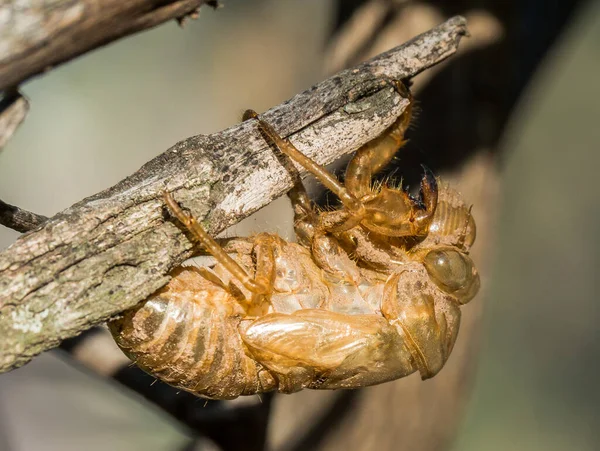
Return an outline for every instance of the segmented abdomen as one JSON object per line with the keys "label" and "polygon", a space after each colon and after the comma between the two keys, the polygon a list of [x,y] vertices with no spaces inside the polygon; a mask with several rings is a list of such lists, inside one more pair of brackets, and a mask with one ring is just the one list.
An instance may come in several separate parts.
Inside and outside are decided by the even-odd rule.
{"label": "segmented abdomen", "polygon": [[439,193],[438,201],[433,219],[429,229],[429,238],[436,238],[454,245],[461,241],[469,249],[475,240],[476,230],[475,222],[468,208],[458,193],[448,186],[440,183]]}
{"label": "segmented abdomen", "polygon": [[276,384],[271,375],[252,359],[246,356],[238,330],[238,326],[244,316],[244,311],[236,300],[223,289],[205,279],[197,268],[181,268],[175,273],[172,282],[165,288],[109,324],[112,333],[119,346],[142,369],[174,386],[208,398],[231,399],[239,396],[270,391]]}

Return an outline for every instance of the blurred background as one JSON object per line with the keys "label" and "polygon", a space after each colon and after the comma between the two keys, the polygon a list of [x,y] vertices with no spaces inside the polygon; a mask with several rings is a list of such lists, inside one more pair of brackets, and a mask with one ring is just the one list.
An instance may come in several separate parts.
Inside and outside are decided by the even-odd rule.
{"label": "blurred background", "polygon": [[[600,362],[600,339],[597,272],[600,268],[600,191],[594,186],[600,164],[600,116],[600,1],[449,1],[223,0],[221,9],[201,8],[199,20],[186,22],[184,30],[172,22],[88,54],[23,86],[32,107],[23,125],[0,154],[0,199],[49,217],[87,196],[109,187],[182,138],[216,132],[238,122],[246,107],[262,111],[278,104],[334,72],[397,45],[459,13],[467,17],[471,37],[462,41],[460,54],[413,80],[420,111],[397,165],[409,179],[421,162],[457,185],[473,209],[480,230],[473,255],[483,277],[482,293],[463,309],[463,324],[456,348],[445,369],[431,381],[421,382],[417,376],[355,392],[311,392],[222,403],[193,399],[126,368],[114,374],[95,374],[75,352],[76,343],[43,355],[21,369],[0,376],[0,450],[227,450],[231,449],[484,450],[594,450],[600,448]],[[286,198],[281,198],[227,232],[231,236],[270,230],[291,240],[292,211]],[[104,357],[105,350],[92,349],[87,364],[110,359],[115,368],[123,364],[119,357]],[[0,250],[10,245],[19,234],[0,228]],[[313,184],[310,191],[320,198],[320,188]]]}

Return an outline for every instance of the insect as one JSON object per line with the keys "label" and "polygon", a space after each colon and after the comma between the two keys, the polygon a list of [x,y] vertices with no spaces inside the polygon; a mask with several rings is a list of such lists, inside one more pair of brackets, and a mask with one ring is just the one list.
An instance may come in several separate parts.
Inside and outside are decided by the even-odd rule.
{"label": "insect", "polygon": [[[459,330],[460,306],[473,299],[479,288],[479,276],[468,253],[475,239],[475,223],[470,211],[458,194],[425,169],[418,196],[412,196],[400,187],[372,184],[372,180],[404,143],[404,134],[411,120],[411,106],[380,136],[357,151],[348,165],[344,183],[306,156],[249,109],[243,119],[255,121],[263,137],[289,158],[303,166],[342,201],[340,208],[322,212],[312,204],[300,180],[289,194],[294,209],[297,244],[269,233],[219,242],[208,235],[194,217],[181,207],[169,192],[163,196],[172,215],[181,222],[216,260],[215,267],[178,267],[165,287],[108,325],[119,347],[144,370],[167,383],[205,398],[226,399],[271,391],[290,393],[305,389],[353,389],[391,381],[418,371],[424,380],[437,374],[448,360]],[[400,82],[396,90],[410,100],[409,90]]]}

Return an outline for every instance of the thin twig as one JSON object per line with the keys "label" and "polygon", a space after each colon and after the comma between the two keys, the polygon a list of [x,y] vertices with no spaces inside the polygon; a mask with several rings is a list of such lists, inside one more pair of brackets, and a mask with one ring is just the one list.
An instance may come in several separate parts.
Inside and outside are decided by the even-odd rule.
{"label": "thin twig", "polygon": [[0,224],[14,230],[22,233],[27,232],[37,227],[46,221],[48,218],[44,216],[36,214],[12,205],[6,203],[0,200]]}
{"label": "thin twig", "polygon": [[4,147],[19,126],[23,121],[29,109],[29,104],[26,98],[21,95],[17,90],[9,89],[4,94],[0,102],[0,151]]}
{"label": "thin twig", "polygon": [[[154,292],[169,280],[169,272],[192,254],[193,244],[165,211],[161,193],[166,190],[195,215],[212,235],[240,221],[292,188],[293,180],[259,133],[254,122],[250,120],[209,136],[195,136],[180,142],[110,189],[83,200],[50,219],[39,229],[21,237],[0,256],[0,372],[25,364],[35,355],[131,307]],[[260,115],[281,134],[288,137],[303,152],[321,164],[327,164],[371,140],[393,123],[409,102],[390,86],[389,81],[410,78],[453,54],[466,31],[464,18],[455,17],[432,30],[355,68],[342,72]]]}

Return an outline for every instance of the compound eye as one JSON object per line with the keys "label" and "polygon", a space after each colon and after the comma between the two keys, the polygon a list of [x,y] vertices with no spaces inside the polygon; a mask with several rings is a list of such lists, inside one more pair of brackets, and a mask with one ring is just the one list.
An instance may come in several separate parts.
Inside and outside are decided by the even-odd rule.
{"label": "compound eye", "polygon": [[425,257],[423,262],[430,276],[439,288],[446,292],[455,296],[463,304],[469,301],[477,294],[480,285],[479,276],[470,258],[464,254],[452,249],[431,250]]}

